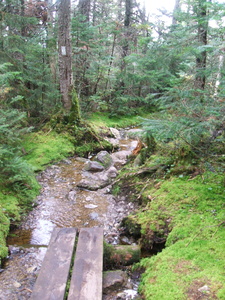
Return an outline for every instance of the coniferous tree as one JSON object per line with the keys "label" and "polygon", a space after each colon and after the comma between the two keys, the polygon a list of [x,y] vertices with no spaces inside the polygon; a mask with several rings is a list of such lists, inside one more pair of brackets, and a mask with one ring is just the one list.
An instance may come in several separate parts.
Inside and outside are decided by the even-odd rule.
{"label": "coniferous tree", "polygon": [[72,84],[73,80],[72,71],[72,57],[71,40],[70,31],[71,17],[70,12],[70,0],[61,0],[60,2],[58,14],[58,36],[59,70],[59,77],[60,91],[61,93],[63,106],[66,111],[70,111],[72,104]]}

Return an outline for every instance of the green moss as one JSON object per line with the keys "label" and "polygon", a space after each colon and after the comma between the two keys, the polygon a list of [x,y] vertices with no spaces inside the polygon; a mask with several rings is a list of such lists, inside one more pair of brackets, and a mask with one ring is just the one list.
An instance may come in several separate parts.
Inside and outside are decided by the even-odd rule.
{"label": "green moss", "polygon": [[8,249],[6,245],[6,237],[9,231],[10,222],[8,218],[5,216],[5,212],[2,206],[0,204],[0,265],[1,267],[2,258],[6,257],[8,254]]}
{"label": "green moss", "polygon": [[5,216],[6,217],[10,220],[13,221],[19,221],[20,219],[20,214],[19,199],[13,195],[0,193],[0,200],[1,206]]}
{"label": "green moss", "polygon": [[68,135],[64,134],[58,134],[53,131],[45,133],[43,132],[34,133],[27,135],[24,139],[23,146],[25,150],[26,154],[25,158],[29,164],[33,166],[34,171],[44,170],[45,166],[51,163],[61,160],[67,156],[68,156],[74,152],[74,146],[70,139]]}
{"label": "green moss", "polygon": [[96,112],[89,117],[89,122],[96,128],[108,127],[123,128],[138,125],[141,123],[140,116],[135,115],[133,116],[114,117],[110,117],[108,113]]}
{"label": "green moss", "polygon": [[153,232],[159,235],[163,232],[167,232],[166,248],[155,257],[143,259],[140,266],[147,268],[143,276],[140,288],[146,299],[156,300],[161,299],[171,300],[176,299],[190,299],[191,292],[199,293],[198,289],[207,284],[210,290],[209,299],[214,299],[213,296],[217,295],[218,299],[225,299],[223,292],[225,288],[224,278],[225,244],[225,215],[224,211],[225,203],[225,188],[223,184],[223,176],[216,175],[211,173],[205,173],[204,176],[198,176],[193,179],[187,177],[179,178],[174,177],[169,180],[160,182],[153,187],[147,188],[144,193],[145,198],[151,199],[144,210],[136,215],[136,222],[141,225],[142,237],[143,241],[148,239],[154,238]]}

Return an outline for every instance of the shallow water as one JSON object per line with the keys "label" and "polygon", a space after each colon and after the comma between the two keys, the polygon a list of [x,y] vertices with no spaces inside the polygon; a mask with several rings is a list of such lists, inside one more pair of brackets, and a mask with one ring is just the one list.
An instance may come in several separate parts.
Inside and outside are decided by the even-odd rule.
{"label": "shallow water", "polygon": [[[95,191],[91,191],[78,188],[77,184],[82,178],[82,171],[85,163],[85,159],[71,158],[49,167],[37,176],[38,180],[42,187],[41,193],[36,200],[36,207],[29,214],[19,228],[11,233],[7,240],[11,254],[5,265],[5,270],[0,275],[0,300],[29,299],[37,275],[39,270],[49,242],[52,231],[55,226],[60,227],[75,227],[77,228],[99,226],[104,228],[105,240],[113,244],[118,243],[119,237],[118,227],[122,218],[134,209],[134,204],[126,202],[126,199],[120,197],[116,198],[110,193],[111,186]],[[120,151],[127,151],[130,153],[136,146],[137,142],[130,139],[120,139]],[[129,297],[126,299],[133,299]]]}

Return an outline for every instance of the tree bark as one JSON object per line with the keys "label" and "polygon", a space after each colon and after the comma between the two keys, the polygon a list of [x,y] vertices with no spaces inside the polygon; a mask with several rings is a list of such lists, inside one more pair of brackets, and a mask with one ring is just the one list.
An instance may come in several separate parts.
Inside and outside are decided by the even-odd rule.
{"label": "tree bark", "polygon": [[217,73],[215,85],[215,89],[214,96],[217,96],[218,94],[218,92],[221,81],[222,74],[221,73],[224,66],[225,56],[225,49],[223,49],[225,48],[221,49],[221,53],[222,53],[219,57],[218,73]]}
{"label": "tree bark", "polygon": [[91,5],[90,0],[79,0],[78,6],[79,12],[80,14],[84,16],[84,20],[82,21],[86,22],[89,22],[90,20],[90,15]]}
{"label": "tree bark", "polygon": [[[199,46],[202,46],[207,45],[208,22],[206,3],[206,0],[199,0],[196,9],[197,14],[198,30],[197,36],[198,38]],[[196,73],[195,84],[196,88],[198,88],[204,90],[206,81],[206,75],[205,75],[207,56],[207,52],[204,50],[200,52],[196,58]]]}
{"label": "tree bark", "polygon": [[119,87],[123,89],[125,85],[124,83],[123,76],[124,73],[126,68],[126,63],[125,59],[128,54],[129,48],[129,44],[131,33],[131,27],[130,29],[131,24],[132,6],[132,1],[134,0],[125,0],[125,9],[124,28],[124,36],[122,48],[121,63],[121,75],[122,75],[120,80]]}
{"label": "tree bark", "polygon": [[57,81],[57,39],[55,38],[54,31],[54,5],[52,0],[46,0],[47,6],[47,23],[46,27],[47,37],[47,43],[48,55],[49,63],[54,83],[58,82]]}
{"label": "tree bark", "polygon": [[180,0],[176,0],[173,12],[172,23],[172,25],[176,25],[177,23],[177,15],[180,9]]}
{"label": "tree bark", "polygon": [[70,0],[61,0],[59,7],[58,14],[58,43],[59,65],[59,77],[60,91],[61,93],[63,106],[66,111],[70,111],[72,104],[72,84],[73,80],[72,75],[72,54],[71,45],[70,26],[71,22],[70,13]]}

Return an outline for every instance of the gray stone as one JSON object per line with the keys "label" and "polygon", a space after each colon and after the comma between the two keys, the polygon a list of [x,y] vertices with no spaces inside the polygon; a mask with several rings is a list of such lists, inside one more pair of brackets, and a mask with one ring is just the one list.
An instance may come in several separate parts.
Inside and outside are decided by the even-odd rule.
{"label": "gray stone", "polygon": [[108,169],[107,174],[110,178],[115,178],[118,174],[118,173],[117,169],[113,166],[112,166]]}
{"label": "gray stone", "polygon": [[94,220],[98,219],[99,216],[98,213],[94,212],[90,213],[89,215],[92,220]]}
{"label": "gray stone", "polygon": [[110,271],[104,272],[103,279],[103,293],[107,293],[108,291],[112,291],[116,289],[125,287],[128,281],[128,277],[126,273],[120,270],[116,270],[114,271]]}
{"label": "gray stone", "polygon": [[119,140],[121,137],[119,130],[118,130],[115,128],[110,128],[110,130],[112,134],[115,138]]}
{"label": "gray stone", "polygon": [[142,159],[140,154],[138,155],[137,155],[133,163],[134,168],[135,167],[139,167],[142,163]]}
{"label": "gray stone", "polygon": [[111,183],[111,178],[103,178],[102,180],[98,179],[94,180],[91,178],[87,178],[82,180],[77,184],[77,187],[93,191],[95,191],[99,189],[101,189],[107,186]]}
{"label": "gray stone", "polygon": [[73,201],[77,200],[76,199],[76,191],[75,190],[71,190],[68,194],[67,196],[68,200]]}
{"label": "gray stone", "polygon": [[79,162],[83,162],[83,163],[87,162],[88,159],[80,157],[76,157],[75,160]]}
{"label": "gray stone", "polygon": [[113,163],[112,159],[110,155],[107,151],[100,151],[96,156],[95,160],[101,163],[105,168],[109,168],[112,164]]}
{"label": "gray stone", "polygon": [[97,208],[98,206],[99,205],[89,204],[84,206],[86,207],[84,208],[94,209],[92,208]]}
{"label": "gray stone", "polygon": [[135,298],[137,295],[137,291],[130,289],[126,289],[128,290],[124,290],[124,291],[117,294],[117,300],[126,300],[135,299]]}
{"label": "gray stone", "polygon": [[84,170],[92,172],[100,172],[104,170],[104,166],[99,163],[100,162],[94,161],[88,161],[85,163]]}
{"label": "gray stone", "polygon": [[113,162],[116,166],[120,166],[125,164],[127,161],[127,160],[131,153],[132,152],[127,150],[124,150],[116,152],[111,155],[112,157]]}
{"label": "gray stone", "polygon": [[202,287],[198,289],[198,291],[204,293],[208,293],[210,290],[208,286],[206,285],[202,286]]}

